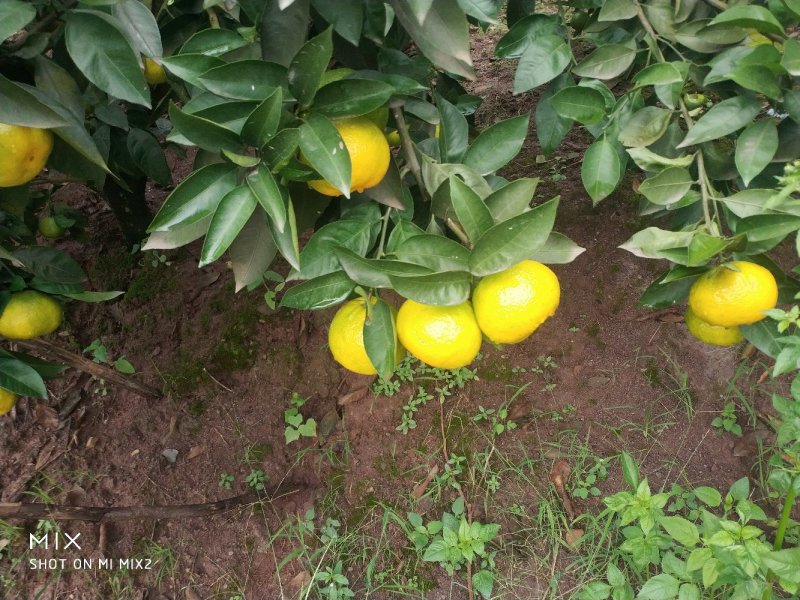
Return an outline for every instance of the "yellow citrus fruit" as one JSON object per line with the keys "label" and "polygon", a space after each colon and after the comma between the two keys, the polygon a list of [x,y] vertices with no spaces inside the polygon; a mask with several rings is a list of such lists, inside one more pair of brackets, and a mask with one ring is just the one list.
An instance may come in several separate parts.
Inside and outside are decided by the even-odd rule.
{"label": "yellow citrus fruit", "polygon": [[54,217],[50,216],[46,216],[41,218],[38,223],[38,230],[42,236],[52,239],[57,239],[64,233],[64,229],[58,225]]}
{"label": "yellow citrus fruit", "polygon": [[722,265],[702,275],[691,287],[688,304],[695,315],[702,320],[714,325],[729,327],[754,323],[766,317],[762,311],[774,308],[777,303],[778,291],[776,280],[769,270],[755,263],[744,261],[734,261],[726,265]]}
{"label": "yellow citrus fruit", "polygon": [[167,82],[165,70],[161,64],[150,58],[146,57],[144,59],[144,73],[146,82],[152,86]]}
{"label": "yellow citrus fruit", "polygon": [[418,303],[412,300],[406,300],[400,309],[397,318],[397,329],[399,338],[404,347],[414,356],[430,366],[445,369],[457,369],[470,364],[476,357],[480,349],[482,338],[470,301],[454,306],[437,306]]}
{"label": "yellow citrus fruit", "polygon": [[[365,302],[363,298],[357,298],[346,303],[337,311],[330,325],[328,336],[329,348],[335,360],[348,370],[365,375],[373,375],[377,373],[368,356],[364,345],[363,330],[366,319],[366,313]],[[396,341],[396,359],[395,364],[399,363],[405,353],[404,347]]]}
{"label": "yellow citrus fruit", "polygon": [[[349,154],[351,163],[351,190],[360,192],[376,185],[382,180],[388,169],[390,157],[389,145],[381,130],[366,116],[333,121],[342,138]],[[327,196],[340,196],[341,192],[325,180],[315,180],[308,183],[310,187]]]}
{"label": "yellow citrus fruit", "polygon": [[35,290],[26,290],[11,295],[11,298],[0,316],[0,336],[18,340],[35,338],[49,334],[56,330],[62,322],[63,314],[61,305],[51,297]]}
{"label": "yellow citrus fruit", "polygon": [[726,327],[711,324],[699,318],[692,312],[691,308],[687,308],[684,317],[688,331],[697,339],[707,344],[719,346],[730,346],[742,341],[743,336],[738,326]]}
{"label": "yellow citrus fruit", "polygon": [[0,416],[4,415],[11,411],[14,406],[16,402],[17,396],[13,393],[5,389],[0,388]]}
{"label": "yellow citrus fruit", "polygon": [[0,187],[11,187],[24,184],[33,179],[44,167],[53,148],[53,134],[48,130],[0,123]]}
{"label": "yellow citrus fruit", "polygon": [[480,330],[494,343],[517,343],[528,337],[548,318],[554,314],[559,304],[560,296],[560,285],[555,273],[546,266],[536,261],[525,260],[503,271],[483,278],[475,288],[472,298],[476,317]]}

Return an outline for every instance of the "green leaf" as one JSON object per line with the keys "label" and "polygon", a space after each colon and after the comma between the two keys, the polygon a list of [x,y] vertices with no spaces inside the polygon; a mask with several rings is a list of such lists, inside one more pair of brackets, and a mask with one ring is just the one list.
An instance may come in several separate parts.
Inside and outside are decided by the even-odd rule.
{"label": "green leaf", "polygon": [[158,25],[154,16],[148,7],[138,0],[121,0],[112,5],[111,12],[118,22],[129,41],[132,48],[139,54],[153,58],[160,58],[163,53],[161,38]]}
{"label": "green leaf", "polygon": [[601,22],[611,22],[629,19],[637,16],[637,6],[635,0],[609,0],[602,3],[601,9],[597,18]]}
{"label": "green leaf", "polygon": [[396,364],[397,333],[394,318],[390,306],[380,298],[371,307],[370,313],[364,324],[363,333],[364,344],[368,357],[378,373],[385,380],[390,379]]}
{"label": "green leaf", "polygon": [[647,288],[638,301],[638,305],[645,308],[656,309],[665,308],[676,304],[685,300],[688,296],[691,287],[699,273],[692,276],[682,277],[675,279],[669,279],[675,270],[674,269],[663,274]]}
{"label": "green leaf", "polygon": [[284,85],[287,75],[286,69],[279,65],[258,60],[241,60],[213,68],[202,75],[199,82],[206,90],[223,97],[242,100],[263,101],[275,91],[275,89]]}
{"label": "green leaf", "polygon": [[510,182],[492,193],[485,199],[485,203],[496,222],[501,222],[528,210],[540,180],[536,178],[521,178]]}
{"label": "green leaf", "polygon": [[471,241],[475,243],[488,230],[494,225],[494,221],[488,208],[478,195],[460,179],[454,175],[450,176],[450,195],[454,211],[459,222],[463,227]]}
{"label": "green leaf", "polygon": [[762,563],[775,574],[782,579],[796,584],[800,584],[800,571],[797,566],[800,565],[800,548],[796,547],[770,552],[761,556]]}
{"label": "green leaf", "polygon": [[161,58],[161,64],[168,71],[177,77],[193,85],[198,86],[202,85],[200,79],[204,73],[226,64],[222,59],[212,56],[201,54],[181,54],[173,56]]}
{"label": "green leaf", "polygon": [[679,63],[665,62],[667,63],[656,63],[647,67],[639,72],[634,78],[634,82],[637,87],[641,87],[651,85],[666,85],[684,82],[686,76]]}
{"label": "green leaf", "polygon": [[282,105],[282,92],[281,88],[277,88],[258,105],[258,106],[248,117],[242,128],[241,133],[243,139],[248,143],[258,148],[262,148],[275,133],[278,129],[281,115]]}
{"label": "green leaf", "polygon": [[748,242],[758,242],[783,237],[800,229],[800,216],[794,216],[775,214],[759,215],[743,218],[736,226],[736,234],[744,234],[747,238]]}
{"label": "green leaf", "polygon": [[782,348],[777,340],[785,336],[778,331],[778,322],[771,319],[764,319],[753,324],[749,325],[740,326],[741,331],[747,341],[755,346],[758,350],[774,359],[780,354]]}
{"label": "green leaf", "polygon": [[513,24],[509,23],[510,29],[507,34],[502,37],[495,47],[495,55],[500,58],[519,58],[535,39],[545,35],[563,36],[565,30],[555,15],[547,15],[539,13],[526,16]]}
{"label": "green leaf", "polygon": [[693,180],[688,170],[680,167],[668,167],[654,176],[648,177],[639,187],[639,193],[643,195],[651,202],[660,206],[664,206],[675,203],[683,197],[689,190],[693,182]]}
{"label": "green leaf", "polygon": [[334,249],[338,246],[343,246],[362,256],[366,253],[370,246],[373,224],[366,220],[355,220],[345,219],[330,223],[317,230],[300,253],[300,262],[301,268],[298,275],[303,279],[308,279],[329,273],[340,268]]}
{"label": "green leaf", "polygon": [[481,175],[486,175],[494,172],[504,166],[518,154],[521,150],[528,131],[530,116],[526,114],[501,121],[483,130],[469,147],[463,158],[463,163]]}
{"label": "green leaf", "polygon": [[332,82],[319,89],[314,99],[313,110],[330,118],[337,118],[352,117],[364,115],[385,105],[393,93],[393,88],[386,83],[372,79],[363,79],[349,78]]}
{"label": "green leaf", "polygon": [[736,143],[735,160],[737,168],[743,179],[745,186],[749,185],[750,181],[763,171],[773,158],[778,148],[778,132],[774,120],[767,119],[750,124],[738,138]]}
{"label": "green leaf", "polygon": [[721,501],[721,495],[719,491],[714,488],[706,486],[700,486],[693,490],[694,495],[702,502],[708,506],[714,508],[720,505]]}
{"label": "green leaf", "polygon": [[431,269],[412,263],[382,259],[367,259],[346,248],[339,246],[334,249],[340,264],[351,279],[356,283],[365,287],[380,288],[391,288],[390,275],[402,276],[417,275],[432,273]]}
{"label": "green leaf", "polygon": [[691,128],[684,139],[677,147],[681,148],[721,138],[748,125],[761,110],[761,103],[758,99],[742,96],[737,96],[720,102],[714,106],[695,123]]}
{"label": "green leaf", "polygon": [[95,11],[77,9],[70,12],[66,20],[65,35],[66,46],[72,60],[88,80],[107,93],[117,98],[150,108],[150,94],[136,55],[125,37],[121,32],[117,20],[107,14]]}
{"label": "green leaf", "polygon": [[179,225],[186,225],[197,222],[214,213],[220,200],[236,186],[236,169],[232,164],[216,163],[201,168],[191,174],[179,184],[167,198],[148,228],[148,232],[161,231],[168,231]]}
{"label": "green leaf", "polygon": [[277,250],[263,213],[256,209],[230,246],[228,254],[234,275],[236,292],[262,280],[263,275],[276,256]]}
{"label": "green leaf", "polygon": [[43,399],[47,397],[47,391],[43,380],[40,374],[32,367],[24,362],[15,358],[6,358],[0,358],[0,388],[2,388],[22,396],[28,396]]}
{"label": "green leaf", "polygon": [[559,200],[558,196],[532,210],[495,225],[484,234],[475,245],[469,259],[470,272],[474,275],[481,277],[501,271],[528,258],[531,254],[544,245],[552,229]]}
{"label": "green leaf", "polygon": [[270,165],[274,173],[284,167],[290,160],[296,154],[300,139],[299,130],[295,128],[288,128],[280,131],[272,137],[269,140],[262,148],[261,154],[263,161]]}
{"label": "green leaf", "polygon": [[616,188],[621,178],[622,166],[619,153],[615,145],[604,135],[591,144],[585,153],[581,168],[581,174],[583,185],[595,205],[611,194]]}
{"label": "green leaf", "polygon": [[313,168],[327,181],[333,186],[341,191],[348,198],[350,197],[351,165],[349,154],[337,129],[327,118],[321,115],[312,113],[308,118],[307,122],[302,124],[299,129],[299,145],[304,157]]}
{"label": "green leaf", "polygon": [[435,97],[440,116],[440,134],[438,139],[441,162],[446,163],[455,163],[460,162],[468,147],[468,124],[466,119],[457,107],[437,94]]}
{"label": "green leaf", "polygon": [[462,271],[447,271],[428,275],[406,276],[390,276],[393,289],[402,296],[423,304],[447,306],[457,305],[466,301],[470,296],[472,279],[469,273]]}
{"label": "green leaf", "polygon": [[613,587],[619,587],[624,585],[627,581],[627,579],[620,569],[616,565],[609,561],[606,571],[606,578],[609,584]]}
{"label": "green leaf", "polygon": [[577,121],[585,125],[589,125],[601,121],[605,116],[605,101],[602,94],[596,89],[583,86],[569,86],[560,90],[553,95],[551,101],[555,110],[561,117]]}
{"label": "green leaf", "polygon": [[242,143],[238,135],[232,131],[210,120],[190,114],[184,112],[171,102],[169,108],[169,116],[174,126],[174,131],[178,132],[195,145],[210,152],[219,152],[224,149],[236,153],[242,151]]}
{"label": "green leaf", "polygon": [[472,579],[472,585],[474,589],[480,593],[483,598],[487,600],[491,597],[494,583],[494,576],[491,571],[483,569],[485,570],[480,570],[473,574]]}
{"label": "green leaf", "polygon": [[301,109],[304,109],[311,105],[315,93],[319,87],[322,75],[331,59],[333,50],[332,35],[332,30],[329,26],[323,32],[307,41],[300,49],[291,61],[287,74],[289,89],[298,101]]}
{"label": "green leaf", "polygon": [[781,66],[791,75],[796,77],[800,76],[800,41],[793,38],[788,38],[784,44],[784,52],[781,61]]}
{"label": "green leaf", "polygon": [[685,518],[678,516],[666,516],[661,518],[660,523],[661,525],[671,537],[684,546],[690,548],[695,546],[699,541],[699,533],[695,524]]}
{"label": "green leaf", "polygon": [[651,578],[642,586],[637,598],[644,600],[670,600],[678,596],[680,582],[674,577],[666,573],[662,573]]}
{"label": "green leaf", "polygon": [[621,464],[623,477],[625,481],[631,489],[636,489],[639,487],[640,481],[639,469],[637,464],[633,458],[627,452],[623,451],[620,456],[620,462]]}
{"label": "green leaf", "polygon": [[393,253],[398,259],[426,267],[435,271],[459,271],[468,269],[470,253],[466,248],[457,242],[439,235],[423,234],[407,238],[396,246]]}
{"label": "green leaf", "polygon": [[572,78],[567,74],[562,74],[555,79],[542,93],[536,105],[535,114],[535,129],[539,143],[545,155],[550,155],[562,141],[573,125],[573,121],[560,116],[552,105],[552,96],[559,90],[572,84]]}
{"label": "green leaf", "polygon": [[[62,67],[52,60],[40,54],[35,60],[35,82],[36,88],[51,96],[57,97],[62,105],[69,110],[73,117],[82,124],[86,117],[82,94],[75,79]],[[127,123],[123,112],[124,128],[127,129]],[[99,105],[95,110],[100,110],[103,105]]]}
{"label": "green leaf", "polygon": [[343,271],[337,271],[311,279],[288,289],[281,300],[282,307],[306,310],[319,310],[333,306],[345,300],[351,293],[355,285]]}
{"label": "green leaf", "polygon": [[474,18],[483,24],[497,24],[497,17],[499,16],[501,5],[494,0],[458,0],[460,6],[468,15]]}
{"label": "green leaf", "polygon": [[466,17],[456,0],[438,0],[432,3],[422,19],[418,19],[412,6],[414,3],[410,0],[389,0],[398,20],[422,52],[432,63],[446,71],[471,80],[474,76],[470,52],[468,25]]}
{"label": "green leaf", "polygon": [[183,246],[205,235],[213,215],[210,215],[201,220],[184,226],[177,226],[169,231],[160,231],[151,233],[142,248],[143,251],[150,250],[173,249]]}
{"label": "green leaf", "polygon": [[151,134],[144,130],[136,128],[130,128],[126,137],[127,150],[137,167],[150,178],[160,185],[169,185],[172,181],[171,173],[158,140]]}
{"label": "green leaf", "polygon": [[285,205],[287,218],[285,227],[282,233],[270,220],[270,227],[274,241],[286,261],[296,270],[300,270],[299,245],[296,218],[292,202],[287,196]]}
{"label": "green leaf", "polygon": [[446,562],[448,559],[448,548],[443,539],[437,537],[437,538],[433,540],[427,548],[423,556],[423,561],[430,562]]}
{"label": "green leaf", "polygon": [[340,0],[333,2],[326,0],[312,0],[312,4],[316,10],[328,23],[332,24],[337,34],[355,46],[359,45],[362,32],[364,6],[360,0]]}
{"label": "green leaf", "polygon": [[0,6],[0,44],[16,32],[22,29],[36,17],[36,9],[31,3],[18,0],[5,0]]}
{"label": "green leaf", "polygon": [[86,274],[78,263],[68,255],[59,249],[48,246],[25,246],[14,251],[13,257],[22,264],[22,268],[31,273],[37,278],[46,282],[65,285],[80,284],[86,280]]}
{"label": "green leaf", "polygon": [[567,237],[559,233],[551,232],[543,246],[532,253],[528,258],[544,264],[565,264],[571,262],[587,249],[581,247]]}
{"label": "green leaf", "polygon": [[674,158],[665,157],[657,154],[647,148],[635,147],[633,148],[628,148],[627,151],[638,167],[644,171],[656,172],[668,167],[687,167],[691,165],[694,159],[694,155],[686,156],[682,155]]}
{"label": "green leaf", "polygon": [[746,29],[754,29],[764,34],[773,34],[785,37],[784,28],[767,8],[755,5],[737,5],[729,8],[720,13],[711,21],[710,26],[723,25],[745,28]]}
{"label": "green leaf", "polygon": [[649,106],[636,112],[623,126],[618,136],[618,140],[624,145],[630,147],[642,147],[651,145],[663,136],[669,125],[672,115],[671,111],[661,108]]}
{"label": "green leaf", "polygon": [[81,291],[83,292],[67,293],[60,294],[66,297],[83,302],[94,303],[109,301],[126,293],[122,291]]}
{"label": "green leaf", "polygon": [[121,357],[114,361],[112,366],[119,372],[125,374],[134,374],[136,371],[135,367],[124,357]]}
{"label": "green leaf", "polygon": [[310,0],[295,0],[291,3],[287,3],[280,0],[269,0],[263,3],[261,27],[261,47],[263,60],[276,63],[287,68],[291,61],[306,40],[310,20],[309,9]]}
{"label": "green leaf", "polygon": [[287,217],[286,208],[281,190],[271,172],[261,163],[258,168],[247,177],[247,183],[258,202],[264,209],[279,232],[283,233],[286,223]]}
{"label": "green leaf", "polygon": [[680,587],[678,596],[678,600],[700,600],[701,596],[700,588],[696,584],[692,583],[683,583]]}
{"label": "green leaf", "polygon": [[582,77],[605,80],[612,79],[621,75],[630,67],[636,56],[636,50],[621,44],[608,44],[599,47],[591,53],[572,69],[572,74]]}
{"label": "green leaf", "polygon": [[248,186],[244,185],[239,185],[226,194],[220,202],[213,216],[202,249],[199,267],[203,267],[217,260],[229,248],[233,241],[243,228],[256,208],[257,200]]}
{"label": "green leaf", "polygon": [[563,38],[555,35],[544,35],[533,40],[522,55],[516,69],[512,93],[517,94],[527,91],[544,84],[552,80],[563,72],[571,61],[572,54],[569,46]]}
{"label": "green leaf", "polygon": [[180,54],[201,54],[214,57],[221,56],[249,44],[243,37],[233,30],[220,28],[209,28],[197,32],[184,43],[180,50]]}

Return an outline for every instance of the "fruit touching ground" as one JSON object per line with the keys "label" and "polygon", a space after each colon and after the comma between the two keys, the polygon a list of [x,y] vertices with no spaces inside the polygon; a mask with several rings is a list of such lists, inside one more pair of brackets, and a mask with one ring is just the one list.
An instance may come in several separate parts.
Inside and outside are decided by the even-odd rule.
{"label": "fruit touching ground", "polygon": [[739,328],[735,326],[731,327],[725,327],[717,325],[713,325],[701,319],[695,315],[691,308],[687,308],[684,317],[687,328],[692,335],[697,339],[705,343],[718,346],[731,346],[743,340],[743,336]]}
{"label": "fruit touching ground", "polygon": [[[390,157],[389,145],[382,131],[373,121],[366,117],[343,119],[333,122],[342,138],[350,156],[351,166],[351,190],[359,192],[376,185],[382,180],[388,168]],[[325,180],[317,180],[309,182],[310,187],[327,196],[340,196],[341,192]]]}
{"label": "fruit touching ground", "polygon": [[401,343],[415,357],[431,366],[446,369],[454,369],[466,366],[474,360],[480,349],[482,338],[471,304],[467,302],[454,306],[435,306],[422,304],[408,299],[400,308],[397,318],[397,331]]}
{"label": "fruit touching ground", "polygon": [[5,389],[0,388],[0,416],[4,415],[11,411],[14,406],[16,402],[17,396],[13,393]]}
{"label": "fruit touching ground", "polygon": [[166,82],[166,74],[162,65],[149,58],[144,58],[144,73],[146,82],[150,85],[157,85]]}
{"label": "fruit touching ground", "polygon": [[774,276],[765,268],[755,263],[744,261],[735,261],[715,268],[702,276],[691,287],[689,298],[689,306],[696,316],[710,324],[728,327],[755,323],[765,318],[763,311],[774,308],[777,304],[778,290]]}
{"label": "fruit touching ground", "polygon": [[[328,335],[329,348],[335,360],[347,369],[356,373],[367,375],[375,375],[376,371],[366,352],[363,336],[363,330],[366,318],[365,302],[363,298],[357,298],[346,303],[338,310],[331,323]],[[397,343],[396,362],[399,363],[405,353],[401,345]]]}
{"label": "fruit touching ground", "polygon": [[61,305],[54,299],[42,293],[32,290],[26,290],[12,295],[8,303],[0,316],[0,336],[12,339],[30,339],[50,334],[60,326],[63,316]]}
{"label": "fruit touching ground", "polygon": [[44,168],[53,147],[53,135],[47,130],[0,123],[0,187],[10,187],[22,185],[30,181]]}
{"label": "fruit touching ground", "polygon": [[486,277],[479,282],[473,293],[473,303],[475,315],[480,329],[493,343],[518,343],[532,334],[544,321],[555,313],[560,299],[560,287],[556,275],[546,266],[535,261],[527,260],[501,272]]}

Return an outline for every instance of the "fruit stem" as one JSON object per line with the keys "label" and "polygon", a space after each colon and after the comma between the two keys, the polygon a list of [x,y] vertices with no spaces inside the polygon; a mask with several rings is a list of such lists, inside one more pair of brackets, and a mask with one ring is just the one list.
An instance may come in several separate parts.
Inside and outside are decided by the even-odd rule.
{"label": "fruit stem", "polygon": [[405,120],[402,108],[398,106],[391,109],[396,122],[398,132],[401,139],[401,146],[406,162],[416,181],[422,195],[427,199],[427,194],[422,177],[421,168],[415,152],[414,145],[408,131],[408,127]]}
{"label": "fruit stem", "polygon": [[210,25],[212,29],[219,29],[220,25],[218,17],[215,10],[212,8],[208,8],[206,11],[208,15]]}

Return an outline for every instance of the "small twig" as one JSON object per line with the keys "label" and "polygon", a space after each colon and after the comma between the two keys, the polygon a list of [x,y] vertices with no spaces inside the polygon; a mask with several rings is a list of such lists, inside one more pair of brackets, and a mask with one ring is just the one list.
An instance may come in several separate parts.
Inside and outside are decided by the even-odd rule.
{"label": "small twig", "polygon": [[120,373],[109,367],[95,362],[72,352],[43,339],[16,340],[17,347],[27,350],[45,354],[62,363],[111,383],[124,387],[142,396],[155,399],[163,397],[161,391],[149,385],[141,383]]}
{"label": "small twig", "polygon": [[401,146],[406,162],[416,181],[423,197],[428,197],[422,176],[421,168],[414,149],[414,145],[409,134],[407,125],[401,107],[393,107],[392,110],[401,140]]}
{"label": "small twig", "polygon": [[[39,21],[33,24],[29,29],[25,30],[21,36],[16,40],[8,45],[8,51],[13,52],[22,47],[27,41],[30,36],[43,30],[59,18],[61,17],[61,13],[54,10]],[[71,0],[65,4],[64,9],[65,11],[73,7],[77,2],[77,0]]]}
{"label": "small twig", "polygon": [[460,224],[454,221],[448,217],[445,222],[448,227],[459,239],[462,243],[470,249],[472,249],[473,245],[463,228]]}
{"label": "small twig", "polygon": [[85,507],[38,503],[33,504],[11,503],[0,503],[0,518],[31,519],[51,519],[59,521],[76,520],[104,523],[112,521],[119,521],[143,519],[168,519],[202,517],[266,500],[272,500],[277,493],[277,487],[268,493],[259,494],[252,491],[241,495],[209,503],[178,505],[143,505],[124,507]]}

